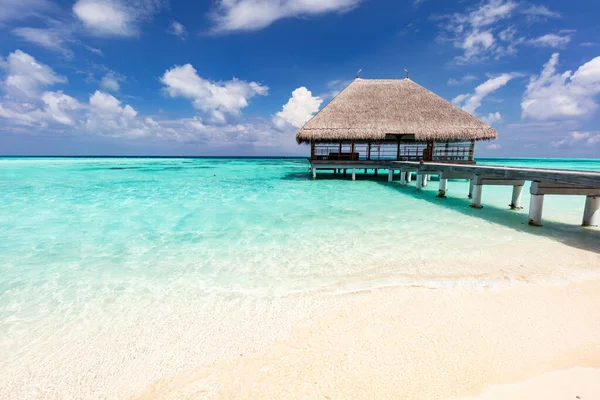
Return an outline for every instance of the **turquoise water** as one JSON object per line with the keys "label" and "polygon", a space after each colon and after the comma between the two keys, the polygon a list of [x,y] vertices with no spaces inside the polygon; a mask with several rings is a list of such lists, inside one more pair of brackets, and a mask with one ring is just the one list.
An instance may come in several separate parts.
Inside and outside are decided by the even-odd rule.
{"label": "turquoise water", "polygon": [[[526,188],[521,213],[507,210],[511,187],[484,187],[483,210],[469,209],[467,181],[450,181],[448,199],[436,199],[437,182],[433,181],[422,193],[387,181],[387,175],[365,180],[361,173],[356,182],[321,173],[316,181],[309,178],[307,161],[299,159],[236,159],[0,158],[0,332],[7,336],[91,318],[109,322],[117,315],[135,314],[176,300],[212,298],[232,294],[265,298],[322,291],[335,293],[389,285],[439,286],[493,284],[515,265],[523,264],[520,248],[559,244],[596,254],[600,252],[599,231],[579,228],[584,199],[580,197],[549,197],[545,203],[544,228],[526,226],[528,197]],[[499,159],[480,161],[493,164],[600,170],[600,160],[547,160]],[[575,265],[559,274],[554,270],[545,274],[531,264],[534,275],[547,278],[583,275],[596,271]],[[500,248],[505,254],[490,261]]]}

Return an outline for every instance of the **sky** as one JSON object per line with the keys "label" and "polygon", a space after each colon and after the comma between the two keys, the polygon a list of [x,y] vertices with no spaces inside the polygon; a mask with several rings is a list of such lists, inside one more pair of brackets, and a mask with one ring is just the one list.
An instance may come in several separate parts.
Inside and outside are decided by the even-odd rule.
{"label": "sky", "polygon": [[486,0],[482,1],[412,0],[93,0],[60,1],[42,0],[0,0],[0,155],[24,155],[306,156],[310,148],[295,143],[296,131],[360,73],[360,78],[404,78],[407,68],[411,79],[492,125],[498,132],[498,140],[477,143],[476,154],[480,157],[600,157],[600,23],[600,2],[587,0],[555,1]]}

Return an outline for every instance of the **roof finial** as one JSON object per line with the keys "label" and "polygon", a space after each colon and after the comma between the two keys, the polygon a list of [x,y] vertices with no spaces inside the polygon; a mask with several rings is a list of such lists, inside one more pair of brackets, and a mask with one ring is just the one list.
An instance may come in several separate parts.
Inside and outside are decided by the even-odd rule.
{"label": "roof finial", "polygon": [[356,79],[360,78],[359,77],[359,75],[362,71],[362,69],[359,69],[356,74]]}
{"label": "roof finial", "polygon": [[409,71],[406,69],[404,69],[404,71],[406,74],[406,79],[409,79]]}

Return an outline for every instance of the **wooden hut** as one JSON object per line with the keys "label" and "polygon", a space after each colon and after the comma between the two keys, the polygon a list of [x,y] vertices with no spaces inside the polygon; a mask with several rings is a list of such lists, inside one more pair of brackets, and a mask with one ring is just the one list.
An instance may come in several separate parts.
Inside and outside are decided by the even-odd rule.
{"label": "wooden hut", "polygon": [[351,83],[299,130],[296,142],[311,144],[311,164],[331,164],[364,162],[374,166],[377,162],[402,161],[429,161],[474,164],[474,141],[496,139],[497,132],[487,124],[409,79],[356,79]]}

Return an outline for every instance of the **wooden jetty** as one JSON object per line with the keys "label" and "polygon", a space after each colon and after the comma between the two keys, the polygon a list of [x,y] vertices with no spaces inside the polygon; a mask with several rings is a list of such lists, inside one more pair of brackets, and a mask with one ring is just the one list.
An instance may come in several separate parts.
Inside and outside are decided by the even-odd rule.
{"label": "wooden jetty", "polygon": [[410,184],[412,176],[416,173],[416,189],[420,190],[426,183],[429,175],[439,175],[439,184],[438,197],[445,197],[449,179],[469,179],[471,184],[468,197],[472,199],[471,207],[482,208],[483,187],[487,185],[504,185],[513,187],[510,207],[514,209],[521,208],[522,189],[526,181],[531,182],[530,190],[531,196],[529,210],[529,225],[541,226],[544,195],[572,195],[587,196],[582,219],[582,226],[597,226],[600,222],[600,171],[582,171],[555,169],[525,168],[491,165],[474,165],[428,162],[394,161],[339,161],[335,163],[317,160],[310,160],[313,177],[315,178],[318,170],[334,170],[351,171],[353,181],[356,176],[356,172],[362,170],[388,170],[388,182],[393,182],[394,176],[398,176],[402,185]]}
{"label": "wooden jetty", "polygon": [[496,139],[498,133],[487,124],[409,79],[382,79],[366,80],[357,78],[342,91],[300,129],[296,136],[297,142],[311,144],[310,165],[313,179],[317,177],[317,171],[324,170],[346,173],[350,171],[354,181],[359,170],[388,171],[388,181],[392,182],[396,171],[400,171],[400,184],[409,184],[416,172],[416,190],[428,185],[429,175],[439,175],[438,197],[445,197],[449,179],[469,179],[471,183],[469,193],[474,208],[482,208],[483,187],[487,185],[507,185],[513,187],[510,208],[520,209],[522,190],[526,180],[531,182],[531,198],[529,210],[529,224],[540,226],[542,221],[544,195],[587,195],[582,222],[584,226],[598,225],[600,218],[600,172],[476,165],[474,154],[476,141]]}

